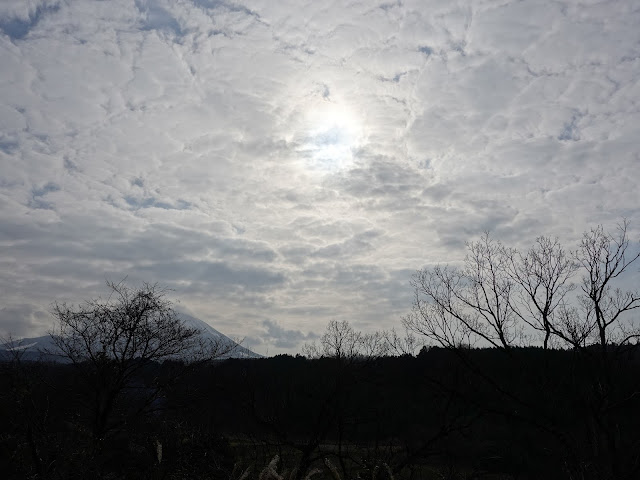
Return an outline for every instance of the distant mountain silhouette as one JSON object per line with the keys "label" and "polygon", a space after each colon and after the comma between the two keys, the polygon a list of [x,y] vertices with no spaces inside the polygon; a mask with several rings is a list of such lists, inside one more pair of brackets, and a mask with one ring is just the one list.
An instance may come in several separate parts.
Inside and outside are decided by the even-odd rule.
{"label": "distant mountain silhouette", "polygon": [[[64,362],[66,359],[56,354],[57,348],[50,334],[45,336],[30,338],[24,338],[0,345],[0,361],[12,359],[14,353],[20,352],[20,359],[27,361],[33,361],[38,360]],[[187,326],[195,328],[201,331],[202,337],[206,340],[225,345],[234,346],[228,353],[219,358],[260,358],[263,356],[246,348],[215,329],[205,322],[190,315],[180,312],[179,316]]]}

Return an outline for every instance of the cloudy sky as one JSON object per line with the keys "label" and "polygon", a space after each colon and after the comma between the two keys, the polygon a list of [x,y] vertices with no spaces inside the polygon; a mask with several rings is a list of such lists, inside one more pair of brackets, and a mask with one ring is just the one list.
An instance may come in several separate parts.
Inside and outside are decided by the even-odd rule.
{"label": "cloudy sky", "polygon": [[507,243],[526,248],[539,234],[558,236],[570,248],[591,225],[613,226],[623,217],[630,219],[632,239],[640,237],[640,4],[635,0],[321,1],[215,0],[1,0],[0,5],[0,334],[36,336],[53,324],[48,309],[54,300],[74,303],[106,293],[105,279],[158,282],[173,289],[172,296],[183,308],[260,353],[296,352],[331,320],[347,320],[363,331],[396,326],[411,307],[410,274],[420,267],[439,262],[457,262],[464,256],[464,243],[488,230]]}

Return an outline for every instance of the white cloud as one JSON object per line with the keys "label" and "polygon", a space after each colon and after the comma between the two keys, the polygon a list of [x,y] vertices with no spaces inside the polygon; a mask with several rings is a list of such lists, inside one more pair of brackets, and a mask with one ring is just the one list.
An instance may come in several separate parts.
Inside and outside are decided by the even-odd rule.
{"label": "white cloud", "polygon": [[637,126],[640,122],[640,15],[631,0],[604,5],[594,2],[469,2],[461,7],[448,2],[288,2],[204,0],[32,1],[4,1],[0,7],[0,242],[4,311],[0,331],[43,331],[51,320],[41,314],[53,300],[77,301],[100,294],[105,277],[155,281],[174,287],[181,303],[225,333],[273,343],[272,352],[289,349],[308,332],[322,330],[329,319],[347,319],[366,329],[392,327],[410,306],[409,272],[427,263],[460,260],[465,242],[489,228],[506,241],[526,246],[539,234],[558,235],[570,244],[593,224],[612,225],[625,215],[640,232]]}

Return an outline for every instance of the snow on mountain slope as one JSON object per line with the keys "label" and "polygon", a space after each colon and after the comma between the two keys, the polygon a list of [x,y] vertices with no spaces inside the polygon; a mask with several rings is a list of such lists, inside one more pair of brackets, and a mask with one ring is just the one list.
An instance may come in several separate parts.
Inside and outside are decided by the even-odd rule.
{"label": "snow on mountain slope", "polygon": [[[29,338],[25,338],[7,343],[0,344],[0,361],[9,360],[18,352],[23,360],[65,361],[54,353],[58,350],[57,349],[50,334],[41,337]],[[262,356],[244,347],[215,329],[205,322],[190,315],[180,312],[179,316],[187,326],[200,330],[203,338],[216,344],[228,345],[232,347],[229,352],[220,358],[261,358]]]}
{"label": "snow on mountain slope", "polygon": [[197,329],[201,331],[201,335],[206,339],[209,339],[214,342],[220,342],[226,345],[235,345],[235,347],[228,355],[224,355],[223,358],[260,358],[263,356],[244,347],[215,329],[205,322],[190,315],[183,313],[179,313],[179,315],[186,325]]}

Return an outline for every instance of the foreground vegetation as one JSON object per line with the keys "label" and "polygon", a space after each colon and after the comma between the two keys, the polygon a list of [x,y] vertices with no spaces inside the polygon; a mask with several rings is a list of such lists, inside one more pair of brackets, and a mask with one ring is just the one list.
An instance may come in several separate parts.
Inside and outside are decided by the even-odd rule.
{"label": "foreground vegetation", "polygon": [[[2,422],[0,442],[3,478],[120,478],[227,479],[269,477],[259,476],[275,455],[279,455],[278,476],[302,479],[317,468],[316,478],[335,478],[324,460],[328,460],[341,478],[606,478],[614,461],[621,478],[637,478],[640,423],[637,384],[640,377],[640,349],[633,347],[625,351],[625,361],[616,368],[610,400],[614,407],[601,419],[615,428],[616,458],[609,457],[603,427],[595,424],[592,401],[601,387],[592,383],[593,367],[573,351],[554,351],[552,355],[540,348],[517,349],[508,359],[497,349],[468,350],[464,359],[452,350],[437,348],[425,349],[416,357],[406,356],[342,362],[334,358],[310,359],[286,356],[246,360],[234,359],[199,365],[175,380],[174,371],[185,367],[174,362],[147,363],[118,399],[102,437],[93,436],[95,388],[78,377],[74,365],[4,363],[0,380]],[[501,388],[495,388],[469,370],[467,360],[493,375]],[[164,393],[148,405],[145,394],[161,386]]]}

